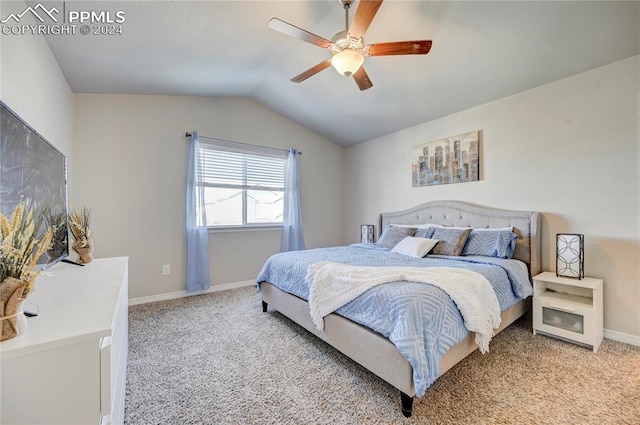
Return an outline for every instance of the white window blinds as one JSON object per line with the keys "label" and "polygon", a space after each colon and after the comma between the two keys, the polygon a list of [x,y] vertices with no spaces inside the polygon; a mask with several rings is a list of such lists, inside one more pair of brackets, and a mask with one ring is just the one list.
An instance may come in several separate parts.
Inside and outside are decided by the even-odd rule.
{"label": "white window blinds", "polygon": [[282,190],[284,186],[284,169],[285,157],[278,158],[248,154],[244,153],[223,151],[208,147],[201,147],[202,162],[200,182],[205,186],[228,187],[236,187],[246,189],[263,189]]}
{"label": "white window blinds", "polygon": [[218,227],[231,226],[250,226],[282,223],[285,173],[286,151],[224,141],[205,141],[201,139],[200,150],[196,180],[198,185],[204,188],[206,218],[208,226]]}

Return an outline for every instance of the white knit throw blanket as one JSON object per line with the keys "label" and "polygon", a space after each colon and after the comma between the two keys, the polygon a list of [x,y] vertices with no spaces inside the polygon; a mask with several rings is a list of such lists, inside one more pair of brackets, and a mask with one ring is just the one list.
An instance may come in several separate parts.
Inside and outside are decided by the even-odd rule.
{"label": "white knit throw blanket", "polygon": [[318,262],[309,266],[305,279],[310,289],[309,300],[311,317],[318,330],[324,330],[324,317],[352,300],[370,288],[380,284],[401,281],[406,281],[431,284],[443,290],[452,298],[462,315],[465,326],[469,331],[477,333],[475,339],[482,353],[488,352],[493,330],[501,324],[501,314],[497,297],[489,281],[481,274],[468,270],[445,267],[422,268],[418,267],[380,267],[354,266],[330,262]]}

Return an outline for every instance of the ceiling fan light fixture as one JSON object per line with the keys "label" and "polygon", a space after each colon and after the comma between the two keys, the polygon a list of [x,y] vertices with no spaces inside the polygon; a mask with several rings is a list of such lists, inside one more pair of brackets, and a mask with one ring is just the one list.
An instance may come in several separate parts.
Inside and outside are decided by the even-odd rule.
{"label": "ceiling fan light fixture", "polygon": [[364,56],[361,52],[348,48],[333,55],[331,59],[331,64],[336,70],[340,74],[348,77],[355,73],[361,67],[364,62]]}

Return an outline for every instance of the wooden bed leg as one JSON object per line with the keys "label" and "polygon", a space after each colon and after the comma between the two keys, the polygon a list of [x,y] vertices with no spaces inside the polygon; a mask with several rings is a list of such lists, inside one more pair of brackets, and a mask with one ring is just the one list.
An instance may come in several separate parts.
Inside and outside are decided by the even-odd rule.
{"label": "wooden bed leg", "polygon": [[411,397],[406,394],[402,392],[400,394],[401,398],[402,410],[402,414],[407,418],[412,416],[413,397]]}
{"label": "wooden bed leg", "polygon": [[263,312],[267,312],[267,310],[268,304],[264,301],[262,301],[262,310]]}

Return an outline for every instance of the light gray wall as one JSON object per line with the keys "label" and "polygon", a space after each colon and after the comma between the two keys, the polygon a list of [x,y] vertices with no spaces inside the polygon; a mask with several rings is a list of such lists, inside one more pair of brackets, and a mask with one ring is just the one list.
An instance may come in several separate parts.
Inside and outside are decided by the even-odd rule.
{"label": "light gray wall", "polygon": [[[460,200],[500,208],[541,211],[543,215],[543,268],[555,271],[555,234],[565,232],[585,234],[585,275],[604,278],[605,329],[640,337],[640,168],[639,95],[640,56],[632,58],[581,74],[346,149],[345,162],[345,242],[357,242],[360,223],[378,223],[379,212],[399,210],[432,200]],[[411,188],[411,151],[414,146],[473,130],[482,130],[481,157],[481,182],[415,188]]]}
{"label": "light gray wall", "polygon": [[[73,131],[73,95],[66,80],[46,42],[42,36],[16,35],[1,35],[0,60],[0,99],[67,157],[70,165],[72,161]],[[7,16],[11,13],[20,13],[28,6],[23,2],[2,2],[2,16]],[[34,18],[28,14],[22,19],[28,23],[33,23]]]}
{"label": "light gray wall", "polygon": [[[95,257],[126,255],[130,257],[130,298],[143,297],[185,290],[186,269],[185,216],[184,212],[187,154],[186,131],[197,130],[200,135],[253,144],[282,148],[294,147],[303,152],[300,162],[304,235],[308,248],[342,244],[343,182],[343,148],[309,131],[249,98],[217,97],[112,95],[76,94],[75,98],[74,163],[76,171],[73,207],[87,206],[93,210]],[[254,279],[268,256],[279,251],[280,230],[234,231],[210,233],[211,285],[231,283]],[[171,264],[171,276],[162,276],[162,264]]]}

